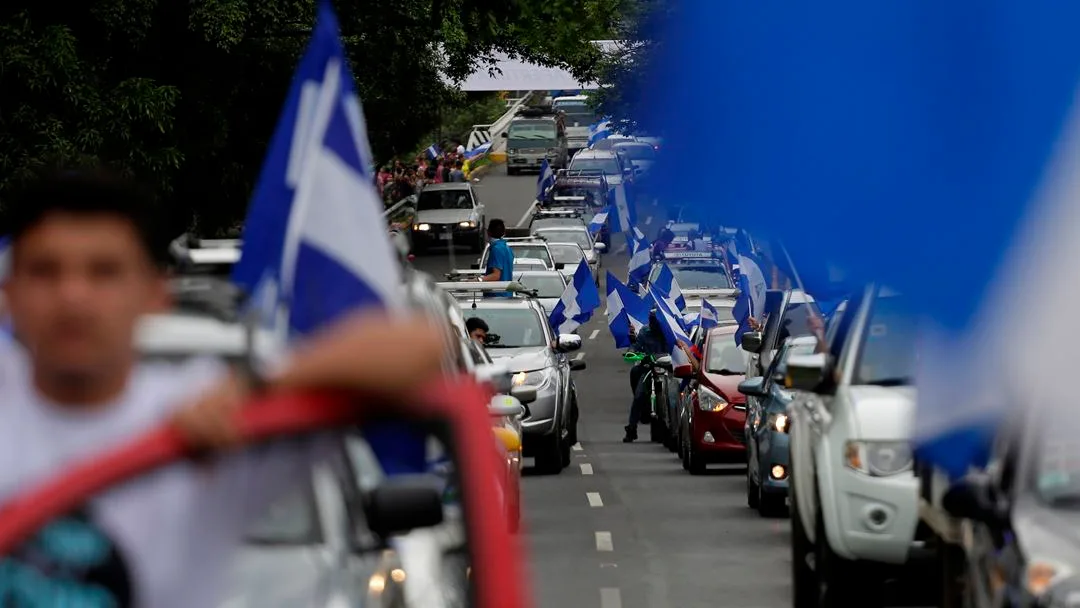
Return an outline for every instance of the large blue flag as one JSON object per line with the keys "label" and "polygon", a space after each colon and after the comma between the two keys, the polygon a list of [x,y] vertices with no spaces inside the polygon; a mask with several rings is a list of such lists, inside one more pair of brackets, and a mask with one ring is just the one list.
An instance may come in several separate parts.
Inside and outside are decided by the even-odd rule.
{"label": "large blue flag", "polygon": [[[688,197],[700,188],[700,171],[693,161],[710,150],[710,179],[722,185],[701,212],[732,225],[766,229],[781,239],[800,269],[838,263],[853,283],[876,279],[907,295],[914,312],[927,319],[921,344],[916,440],[920,456],[956,474],[981,463],[993,423],[1019,403],[1069,403],[1063,369],[1073,357],[1056,355],[1080,330],[1067,299],[1078,279],[1068,270],[1080,222],[1069,176],[1076,172],[1076,92],[1080,76],[1079,3],[980,0],[884,2],[854,0],[786,5],[781,12],[766,3],[686,0],[676,5],[656,66],[646,88],[664,93],[664,102],[648,109],[645,123],[666,125],[664,153],[655,170],[664,176],[672,196]],[[1020,336],[1033,320],[1056,331],[1041,337]],[[687,113],[702,98],[723,99],[718,106]]]}
{"label": "large blue flag", "polygon": [[550,324],[556,334],[566,334],[574,332],[581,325],[587,322],[591,317],[593,311],[600,306],[600,296],[587,261],[583,258],[576,269],[571,281],[566,287],[559,301],[553,308],[549,318]]}
{"label": "large blue flag", "polygon": [[[320,2],[313,36],[297,70],[250,205],[243,233],[243,254],[232,275],[236,283],[262,299],[271,297],[287,315],[288,328],[294,337],[302,336],[353,310],[369,306],[396,309],[402,306],[400,267],[382,220],[383,206],[374,187],[371,157],[363,114],[339,36],[337,19],[327,2]],[[424,439],[402,428],[371,435],[370,442],[389,473],[423,470],[426,464]]]}
{"label": "large blue flag", "polygon": [[628,348],[633,344],[630,338],[631,328],[635,333],[648,324],[650,305],[618,280],[609,270],[606,276],[606,293],[608,326],[618,348]]}

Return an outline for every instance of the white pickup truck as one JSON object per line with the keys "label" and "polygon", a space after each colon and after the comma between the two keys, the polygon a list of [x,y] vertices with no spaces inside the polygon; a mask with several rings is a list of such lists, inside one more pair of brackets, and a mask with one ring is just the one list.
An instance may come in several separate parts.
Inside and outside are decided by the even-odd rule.
{"label": "white pickup truck", "polygon": [[793,593],[795,606],[870,606],[890,567],[902,565],[919,552],[918,482],[912,472],[911,436],[916,394],[909,384],[914,370],[915,324],[900,309],[901,297],[872,285],[853,298],[833,318],[827,331],[828,351],[788,359],[786,385],[798,391],[791,405],[791,491]]}

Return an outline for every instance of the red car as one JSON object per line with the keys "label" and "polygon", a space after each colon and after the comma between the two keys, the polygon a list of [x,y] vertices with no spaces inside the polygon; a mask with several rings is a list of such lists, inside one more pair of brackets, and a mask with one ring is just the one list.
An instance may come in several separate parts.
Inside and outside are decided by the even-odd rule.
{"label": "red car", "polygon": [[734,343],[734,336],[737,326],[727,325],[711,329],[704,338],[701,350],[704,356],[700,370],[691,376],[689,385],[683,392],[680,416],[680,437],[679,446],[683,467],[692,474],[701,474],[709,463],[745,462],[745,446],[744,427],[746,412],[745,396],[736,389],[745,376],[745,359],[743,351]]}

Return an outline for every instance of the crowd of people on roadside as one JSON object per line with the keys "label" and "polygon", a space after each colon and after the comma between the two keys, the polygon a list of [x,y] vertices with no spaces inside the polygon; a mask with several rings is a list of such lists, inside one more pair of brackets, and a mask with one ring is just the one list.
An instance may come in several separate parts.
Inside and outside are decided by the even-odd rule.
{"label": "crowd of people on roadside", "polygon": [[426,185],[435,183],[466,182],[464,149],[464,145],[458,144],[454,146],[448,146],[444,152],[432,157],[426,151],[418,155],[411,165],[398,159],[378,170],[376,184],[380,194],[388,205],[418,193]]}

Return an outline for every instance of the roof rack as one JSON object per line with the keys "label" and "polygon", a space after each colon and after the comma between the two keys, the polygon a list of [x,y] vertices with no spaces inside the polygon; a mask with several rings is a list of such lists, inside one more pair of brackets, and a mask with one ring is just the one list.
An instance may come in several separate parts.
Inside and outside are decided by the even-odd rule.
{"label": "roof rack", "polygon": [[[533,213],[534,218],[545,217],[579,217],[583,215],[583,211],[578,207],[555,207],[553,208],[537,208]],[[556,202],[565,198],[571,198],[577,200],[585,200],[585,197],[555,197]]]}
{"label": "roof rack", "polygon": [[531,233],[528,228],[518,230],[523,230],[526,236],[504,236],[505,241],[513,243],[531,242],[541,241],[546,242],[546,239]]}
{"label": "roof rack", "polygon": [[516,281],[494,282],[466,281],[462,282],[441,282],[435,283],[439,288],[443,289],[452,296],[461,299],[472,298],[472,307],[475,308],[478,299],[489,293],[510,293],[513,298],[526,299],[538,297],[538,290],[528,288]]}
{"label": "roof rack", "polygon": [[515,116],[526,117],[557,117],[566,114],[561,110],[556,109],[549,106],[534,105],[530,106],[523,106],[518,109]]}

